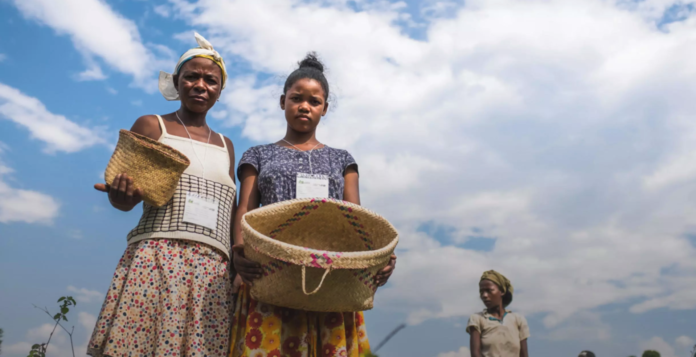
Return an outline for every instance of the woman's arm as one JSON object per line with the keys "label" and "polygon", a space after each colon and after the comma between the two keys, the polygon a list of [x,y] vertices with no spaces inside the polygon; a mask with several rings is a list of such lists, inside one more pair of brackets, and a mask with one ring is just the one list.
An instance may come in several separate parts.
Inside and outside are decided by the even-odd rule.
{"label": "woman's arm", "polygon": [[[113,207],[122,211],[127,212],[131,210],[142,201],[142,194],[139,188],[135,187],[131,178],[125,173],[121,173],[115,177],[113,181],[109,184],[98,183],[93,186],[96,190],[107,193],[110,202]],[[161,135],[162,131],[156,116],[152,115],[146,115],[137,119],[130,131],[146,136],[154,140],[158,140]]]}
{"label": "woman's arm", "polygon": [[[344,199],[345,201],[360,205],[359,182],[359,175],[355,165],[352,165],[345,169],[344,178],[345,182],[344,191]],[[396,259],[396,255],[392,254],[391,258],[387,266],[378,273],[375,277],[375,282],[378,287],[385,285],[395,269]]]}
{"label": "woman's arm", "polygon": [[245,258],[241,225],[241,220],[244,214],[260,206],[260,198],[258,188],[258,174],[255,168],[250,165],[243,165],[240,169],[240,177],[239,202],[234,219],[233,234],[234,241],[233,254],[233,259],[234,267],[244,283],[250,286],[252,285],[252,281],[261,277],[262,271],[259,264]]}
{"label": "woman's arm", "polygon": [[[527,339],[525,339],[521,341],[520,356],[521,357],[528,357],[528,350],[527,343]],[[473,355],[471,356],[473,357]]]}
{"label": "woman's arm", "polygon": [[481,357],[481,337],[480,333],[477,329],[473,328],[471,329],[470,330],[470,349],[471,357]]}

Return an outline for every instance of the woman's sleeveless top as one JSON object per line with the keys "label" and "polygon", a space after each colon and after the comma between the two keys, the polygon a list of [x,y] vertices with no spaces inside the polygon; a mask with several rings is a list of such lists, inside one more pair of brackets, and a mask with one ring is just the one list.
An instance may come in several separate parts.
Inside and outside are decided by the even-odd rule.
{"label": "woman's sleeveless top", "polygon": [[[231,246],[230,238],[231,234],[232,209],[234,202],[236,190],[235,181],[229,176],[230,160],[224,137],[220,134],[224,147],[222,147],[168,134],[162,119],[158,114],[158,119],[162,134],[158,141],[179,151],[188,157],[191,163],[181,177],[173,197],[169,202],[160,208],[156,208],[144,202],[143,207],[143,214],[138,225],[128,235],[128,245],[145,239],[164,238],[187,240],[204,243],[221,251],[229,258]],[[185,204],[187,192],[219,200],[217,226],[215,230],[183,221]]]}

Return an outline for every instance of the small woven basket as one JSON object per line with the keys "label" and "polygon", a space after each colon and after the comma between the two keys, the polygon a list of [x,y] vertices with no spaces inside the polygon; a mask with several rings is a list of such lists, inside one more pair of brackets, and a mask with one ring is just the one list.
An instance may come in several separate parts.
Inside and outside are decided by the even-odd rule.
{"label": "small woven basket", "polygon": [[172,198],[182,174],[191,162],[185,155],[169,146],[142,135],[125,130],[120,130],[118,143],[105,171],[105,182],[111,185],[116,175],[125,173],[132,179],[135,186],[141,189],[144,201],[155,207],[161,207]]}
{"label": "small woven basket", "polygon": [[295,199],[261,207],[244,215],[241,220],[246,257],[261,264],[264,272],[261,278],[252,282],[251,297],[259,301],[279,306],[309,311],[338,312],[350,312],[368,310],[373,307],[373,300],[377,287],[374,282],[375,275],[387,265],[398,242],[398,233],[386,219],[358,205],[332,199]]}

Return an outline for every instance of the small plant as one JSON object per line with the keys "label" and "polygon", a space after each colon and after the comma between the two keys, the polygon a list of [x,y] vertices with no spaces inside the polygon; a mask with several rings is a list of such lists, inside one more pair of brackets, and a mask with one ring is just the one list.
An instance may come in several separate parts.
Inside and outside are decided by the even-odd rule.
{"label": "small plant", "polygon": [[70,310],[70,307],[76,306],[76,302],[72,296],[65,296],[58,299],[60,312],[53,314],[50,313],[46,307],[42,309],[34,305],[34,307],[45,312],[50,317],[56,322],[50,334],[47,342],[33,345],[29,353],[28,357],[45,357],[51,340],[54,333],[59,325],[69,336],[73,357],[75,357],[73,339],[74,325],[69,332],[61,323],[61,321],[68,321],[67,316]]}

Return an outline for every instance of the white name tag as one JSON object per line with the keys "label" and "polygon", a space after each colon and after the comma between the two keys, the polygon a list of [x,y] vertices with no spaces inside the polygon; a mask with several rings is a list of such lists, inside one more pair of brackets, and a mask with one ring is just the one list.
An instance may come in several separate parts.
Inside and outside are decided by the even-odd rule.
{"label": "white name tag", "polygon": [[297,173],[296,184],[296,198],[329,198],[329,179],[327,175],[318,175],[302,173]]}
{"label": "white name tag", "polygon": [[218,211],[219,205],[219,200],[212,198],[207,198],[198,194],[187,192],[185,205],[184,208],[184,213],[183,222],[195,224],[212,230],[216,230],[217,226]]}

